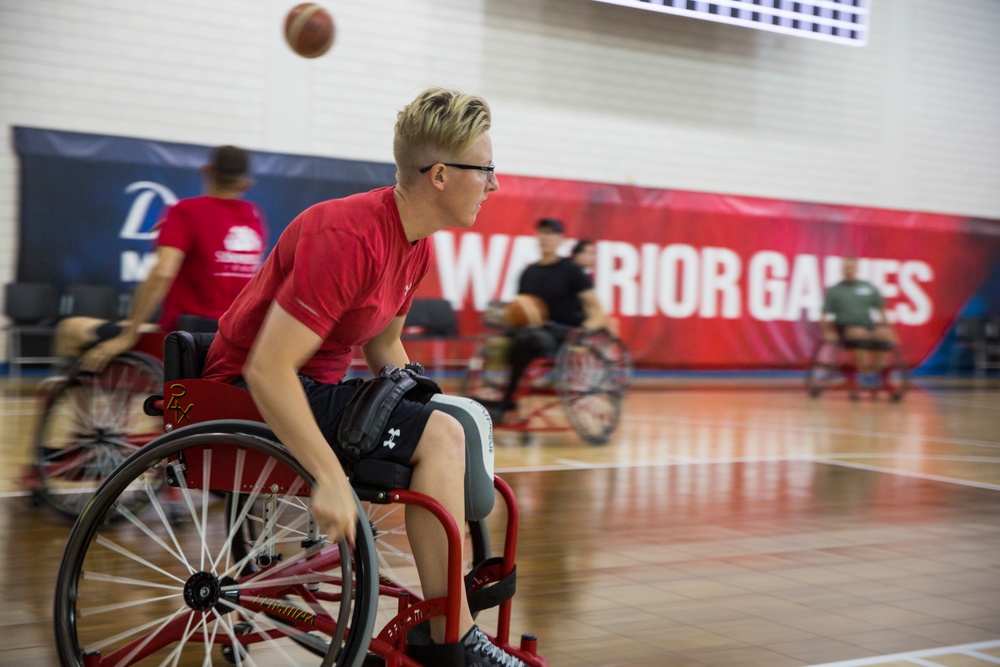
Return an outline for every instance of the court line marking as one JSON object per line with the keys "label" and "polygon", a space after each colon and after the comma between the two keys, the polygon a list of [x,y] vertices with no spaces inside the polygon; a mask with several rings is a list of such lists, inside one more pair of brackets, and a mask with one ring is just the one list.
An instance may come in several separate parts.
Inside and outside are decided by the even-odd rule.
{"label": "court line marking", "polygon": [[[497,467],[496,473],[544,472],[553,471],[587,470],[620,469],[644,467],[663,467],[705,464],[714,465],[730,463],[784,462],[789,461],[818,463],[848,467],[874,472],[891,474],[925,480],[959,485],[996,491],[1000,491],[1000,484],[992,484],[910,471],[900,470],[819,457],[741,457],[721,459],[681,459],[670,461],[652,461],[597,463],[588,463],[571,459],[557,459],[557,464],[533,466],[509,467]],[[848,453],[840,456],[855,456]]]}
{"label": "court line marking", "polygon": [[974,657],[982,657],[989,662],[1000,664],[1000,659],[984,654],[973,655],[980,649],[996,648],[1000,647],[1000,639],[988,641],[909,652],[851,660],[813,665],[811,667],[864,667],[898,661],[907,661],[917,664],[935,666],[941,664],[922,660],[922,658],[929,658],[957,653]]}
{"label": "court line marking", "polygon": [[[836,457],[855,458],[887,458],[886,455],[851,453],[829,454],[824,457],[741,457],[721,459],[702,459],[680,458],[670,461],[644,461],[601,463],[590,463],[564,458],[555,459],[555,463],[548,465],[501,467],[496,468],[496,474],[560,471],[621,469],[646,467],[689,466],[703,464],[716,465],[728,463],[807,462],[833,465],[880,473],[885,473],[925,480],[959,485],[996,491],[1000,491],[1000,484],[992,484],[954,478],[838,460]],[[950,457],[939,455],[924,457],[915,455],[906,457],[895,456],[891,458],[904,458],[984,462],[1000,462],[1000,458],[995,459],[984,457]],[[30,496],[31,491],[14,491],[12,492],[0,492],[0,499]]]}
{"label": "court line marking", "polygon": [[786,424],[772,424],[744,421],[645,416],[632,418],[632,423],[645,422],[657,422],[736,427],[768,431],[816,433],[822,434],[864,436],[889,439],[917,439],[926,442],[1000,448],[1000,442],[936,436],[915,436],[914,434],[817,426]]}
{"label": "court line marking", "polygon": [[821,462],[839,466],[875,472],[897,474],[902,476],[925,480],[940,482],[957,484],[977,488],[1000,491],[1000,485],[940,476],[910,471],[901,471],[863,464],[846,461],[838,461],[834,460],[824,461],[818,460]]}

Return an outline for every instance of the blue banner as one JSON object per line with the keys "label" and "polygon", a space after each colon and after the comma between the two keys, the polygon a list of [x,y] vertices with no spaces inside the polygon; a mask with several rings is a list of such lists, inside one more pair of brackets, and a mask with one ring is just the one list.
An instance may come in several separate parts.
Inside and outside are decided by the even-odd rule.
{"label": "blue banner", "polygon": [[[147,275],[153,257],[154,225],[160,218],[164,207],[181,199],[201,194],[203,185],[199,172],[215,147],[22,127],[14,127],[14,145],[20,161],[20,235],[16,280],[24,282],[48,282],[61,288],[78,283],[115,285],[126,292]],[[315,203],[395,183],[395,165],[389,164],[252,151],[252,176],[257,182],[245,197],[259,205],[267,219],[270,232],[269,241],[272,246],[286,225],[300,212]]]}

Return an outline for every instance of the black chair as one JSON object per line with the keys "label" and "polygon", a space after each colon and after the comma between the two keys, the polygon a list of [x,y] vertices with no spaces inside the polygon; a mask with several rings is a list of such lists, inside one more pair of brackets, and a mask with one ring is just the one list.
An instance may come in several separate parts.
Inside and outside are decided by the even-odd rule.
{"label": "black chair", "polygon": [[120,308],[120,301],[118,292],[114,287],[103,285],[76,284],[68,287],[63,299],[61,310],[63,317],[82,316],[114,321],[118,319]]}
{"label": "black chair", "polygon": [[949,357],[949,372],[955,372],[960,367],[965,367],[962,357],[965,352],[971,353],[974,361],[974,351],[983,334],[984,318],[980,317],[963,317],[956,321],[954,328],[954,338]]}
{"label": "black chair", "polygon": [[405,320],[402,339],[414,341],[430,341],[432,345],[432,365],[435,370],[442,370],[449,364],[445,357],[444,342],[465,340],[459,337],[457,316],[449,301],[445,299],[414,299]]}
{"label": "black chair", "polygon": [[983,319],[981,335],[975,343],[973,348],[975,359],[974,363],[976,373],[981,374],[990,370],[1000,370],[1000,317],[992,317]]}
{"label": "black chair", "polygon": [[449,301],[445,299],[414,299],[404,324],[404,331],[409,339],[453,338],[458,336],[457,316]]}
{"label": "black chair", "polygon": [[5,313],[11,322],[6,328],[8,335],[8,362],[11,375],[18,376],[23,365],[27,363],[52,363],[57,360],[51,353],[55,331],[55,325],[59,316],[59,300],[55,287],[46,283],[14,283],[5,285]]}

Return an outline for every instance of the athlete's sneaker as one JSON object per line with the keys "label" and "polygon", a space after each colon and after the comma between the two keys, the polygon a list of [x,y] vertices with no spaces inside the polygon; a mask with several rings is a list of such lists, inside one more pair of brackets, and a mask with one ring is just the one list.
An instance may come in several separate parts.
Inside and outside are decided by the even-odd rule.
{"label": "athlete's sneaker", "polygon": [[466,663],[467,667],[527,667],[526,663],[504,651],[493,643],[489,639],[475,624],[462,640],[465,650]]}

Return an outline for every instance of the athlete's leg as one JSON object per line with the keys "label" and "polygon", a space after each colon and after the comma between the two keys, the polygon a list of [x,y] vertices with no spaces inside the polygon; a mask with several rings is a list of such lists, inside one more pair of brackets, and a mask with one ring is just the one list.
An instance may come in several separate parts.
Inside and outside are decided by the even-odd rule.
{"label": "athlete's leg", "polygon": [[59,322],[57,326],[54,347],[55,356],[68,357],[77,357],[88,347],[98,340],[97,329],[107,321],[97,318],[77,316],[67,318]]}
{"label": "athlete's leg", "polygon": [[891,357],[890,353],[897,343],[895,335],[891,327],[885,324],[881,324],[875,327],[873,334],[873,339],[876,343],[875,360],[875,366],[880,374],[882,383],[886,390],[890,392],[894,392],[898,389],[893,386],[889,377],[892,370],[890,363]]}
{"label": "athlete's leg", "polygon": [[[464,431],[456,419],[440,411],[434,411],[428,419],[411,461],[413,469],[409,490],[432,496],[449,511],[461,530],[465,520],[465,450]],[[445,596],[448,587],[447,570],[448,545],[445,534],[439,522],[427,511],[415,506],[406,506],[406,528],[425,599]],[[463,636],[474,624],[463,589],[458,635]],[[439,617],[431,620],[432,639],[439,643],[444,641],[445,618]]]}

